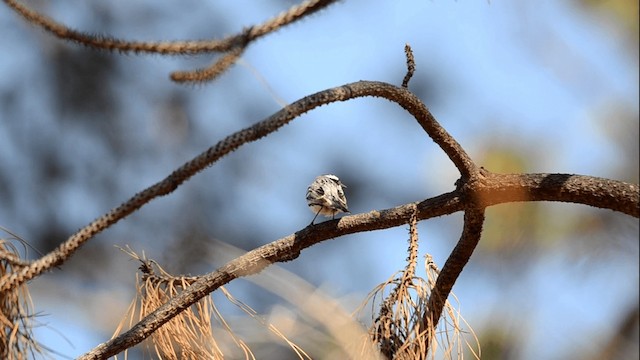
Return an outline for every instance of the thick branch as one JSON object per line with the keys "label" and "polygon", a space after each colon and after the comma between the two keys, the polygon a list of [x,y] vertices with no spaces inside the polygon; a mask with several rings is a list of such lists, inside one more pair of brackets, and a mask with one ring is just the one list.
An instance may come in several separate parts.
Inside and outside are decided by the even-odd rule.
{"label": "thick branch", "polygon": [[[296,233],[258,248],[228,263],[219,269],[202,277],[190,287],[146,317],[128,331],[85,354],[81,359],[101,359],[111,356],[142,341],[167,321],[214,290],[239,277],[258,273],[272,263],[288,261],[297,258],[302,250],[323,241],[354,233],[390,228],[407,224],[417,206],[417,219],[423,220],[464,210],[463,199],[470,200],[462,188],[418,203],[412,203],[390,209],[349,216],[308,227]],[[475,198],[474,203],[481,209],[471,208],[465,211],[465,225],[461,239],[442,269],[433,293],[440,296],[430,298],[430,317],[435,323],[439,319],[444,301],[472,253],[479,239],[484,217],[482,207],[517,201],[545,201],[549,200],[580,203],[627,213],[626,207],[636,208],[630,215],[638,217],[637,211],[640,201],[640,195],[637,185],[585,176],[561,174],[492,174],[483,170],[484,180],[477,183],[474,193],[482,194],[482,198]],[[619,201],[606,201],[601,205],[593,202],[602,196],[585,194],[597,183],[604,181],[611,187],[620,190],[615,193]],[[566,179],[571,177],[575,181],[550,181],[547,179]],[[585,195],[584,200],[574,197],[576,193]],[[532,194],[526,200],[522,194]],[[557,194],[556,198],[550,198],[548,194]],[[619,210],[619,203],[624,204],[631,200]],[[502,186],[506,186],[510,191],[503,191]],[[602,193],[611,193],[607,189]]]}
{"label": "thick branch", "polygon": [[484,207],[506,202],[523,201],[555,201],[579,203],[621,212],[636,217],[640,216],[640,193],[638,185],[602,178],[565,174],[494,174],[482,169],[470,182],[462,185],[466,195],[464,225],[461,238],[445,263],[434,287],[421,325],[423,330],[429,326],[435,329],[441,316],[447,298],[464,267],[468,262],[480,239],[484,217]]}
{"label": "thick branch", "polygon": [[571,174],[549,174],[545,173],[531,174],[497,174],[484,171],[485,175],[482,179],[482,186],[477,187],[479,200],[484,207],[507,202],[522,201],[556,201],[577,203],[620,212],[637,218],[640,217],[640,192],[638,184],[633,184],[620,181],[588,176]]}
{"label": "thick branch", "polygon": [[[340,219],[309,226],[296,233],[253,250],[231,261],[217,270],[201,277],[192,285],[150,314],[126,332],[111,340],[98,346],[78,359],[104,359],[114,355],[140,342],[177,314],[213,291],[236,278],[258,273],[273,263],[293,260],[299,256],[301,250],[326,240],[353,233],[389,228],[406,224],[415,211],[417,205],[413,203],[390,209],[345,217]],[[462,205],[458,196],[453,192],[430,199],[417,204],[419,218],[430,218],[462,210]]]}

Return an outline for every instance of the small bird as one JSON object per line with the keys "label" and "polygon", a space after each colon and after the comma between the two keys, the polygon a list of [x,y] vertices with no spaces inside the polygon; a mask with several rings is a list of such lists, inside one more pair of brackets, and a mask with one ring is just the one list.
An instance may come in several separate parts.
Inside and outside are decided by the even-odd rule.
{"label": "small bird", "polygon": [[345,185],[343,185],[337,176],[331,174],[327,174],[316,177],[307,190],[306,197],[308,205],[315,215],[310,225],[312,225],[319,214],[334,218],[337,213],[343,212],[348,213],[347,202],[344,192]]}

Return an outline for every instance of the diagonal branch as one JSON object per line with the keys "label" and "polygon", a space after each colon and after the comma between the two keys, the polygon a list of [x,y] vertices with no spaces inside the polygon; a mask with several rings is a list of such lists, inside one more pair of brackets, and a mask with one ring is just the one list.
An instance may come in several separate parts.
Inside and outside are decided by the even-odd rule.
{"label": "diagonal branch", "polygon": [[140,192],[124,203],[108,212],[74,234],[50,253],[0,281],[0,292],[20,285],[46,271],[61,264],[68,258],[83,244],[97,234],[140,208],[155,198],[169,194],[185,181],[223,157],[245,144],[259,139],[277,130],[299,116],[319,106],[339,101],[345,101],[355,98],[368,96],[381,97],[397,103],[415,117],[418,122],[427,133],[444,151],[460,170],[464,177],[476,167],[464,150],[438,123],[422,102],[414,95],[406,89],[380,82],[361,81],[314,93],[297,101],[279,111],[268,118],[229,136],[182,166],[163,180]]}
{"label": "diagonal branch", "polygon": [[438,276],[427,305],[427,311],[424,315],[420,327],[423,331],[429,328],[435,329],[437,326],[447,299],[457,279],[470,258],[481,237],[482,228],[485,216],[483,208],[470,207],[465,210],[463,230],[460,239],[448,258]]}
{"label": "diagonal branch", "polygon": [[[415,213],[416,220],[424,220],[465,210],[465,223],[461,239],[442,269],[429,304],[430,314],[424,318],[421,328],[429,321],[436,325],[444,306],[444,302],[457,278],[468,261],[480,237],[485,206],[524,200],[521,194],[531,194],[527,201],[546,201],[551,200],[586,204],[614,210],[614,201],[602,206],[594,203],[595,195],[582,199],[574,198],[572,193],[586,193],[593,185],[603,179],[567,174],[487,174],[486,179],[479,185],[475,194],[483,194],[480,198],[474,197],[480,208],[465,209],[465,201],[471,199],[461,189],[416,203],[411,203],[389,209],[344,217],[305,228],[298,232],[253,250],[231,261],[217,270],[201,277],[191,286],[146,317],[126,332],[83,355],[80,359],[102,359],[113,355],[140,342],[173,317],[216,289],[239,277],[258,273],[273,263],[290,261],[298,257],[301,251],[320,242],[337,238],[349,234],[390,228],[407,224]],[[618,194],[620,202],[626,202],[624,193],[630,193],[629,205],[637,209],[640,202],[640,194],[636,185],[611,180],[607,180],[612,187],[622,189]],[[576,178],[574,182],[543,181],[544,178]],[[511,191],[504,192],[500,185],[509,182]],[[559,194],[554,199],[548,198],[551,193]]]}
{"label": "diagonal branch", "polygon": [[90,351],[78,358],[83,360],[108,358],[144,340],[160,327],[182,311],[225,284],[237,278],[258,273],[273,263],[294,260],[305,249],[323,241],[333,239],[346,234],[396,227],[407,223],[412,215],[419,219],[431,218],[462,210],[462,205],[457,190],[419,203],[406,204],[395,208],[350,216],[309,226],[293,234],[255,249],[235,259],[213,272],[202,276],[190,286],[136,324],[129,330]]}

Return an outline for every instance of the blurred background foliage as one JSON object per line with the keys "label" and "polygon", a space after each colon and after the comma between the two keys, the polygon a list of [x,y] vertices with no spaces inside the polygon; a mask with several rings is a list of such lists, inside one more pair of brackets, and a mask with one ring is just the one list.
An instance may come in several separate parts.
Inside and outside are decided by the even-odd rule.
{"label": "blurred background foliage", "polygon": [[[82,226],[170,173],[173,169],[232,132],[267,117],[281,107],[278,98],[290,102],[322,89],[362,79],[400,83],[405,70],[402,47],[408,41],[414,49],[418,69],[410,87],[481,165],[494,172],[556,172],[579,173],[638,183],[638,1],[566,1],[467,4],[458,2],[343,2],[263,39],[249,48],[241,63],[213,83],[187,86],[169,82],[169,71],[206,65],[211,58],[111,54],[60,41],[25,23],[5,6],[0,12],[3,54],[0,58],[0,222],[45,254]],[[220,241],[248,250],[306,227],[312,216],[302,198],[308,184],[318,173],[336,173],[346,183],[350,207],[354,213],[385,208],[451,191],[458,174],[407,115],[393,105],[370,98],[316,109],[266,139],[242,148],[191,180],[170,196],[158,199],[88,243],[64,266],[31,282],[35,306],[46,326],[38,331],[45,344],[71,358],[108,339],[135,292],[133,285],[137,265],[114,247],[128,245],[158,261],[168,272],[197,274],[208,272],[234,257],[215,245]],[[585,358],[638,358],[638,221],[627,216],[570,204],[524,203],[491,207],[480,246],[454,290],[460,299],[462,312],[482,340],[484,359]],[[290,1],[224,3],[189,1],[159,6],[156,2],[112,3],[98,1],[28,2],[38,10],[76,29],[136,40],[217,38],[266,19],[295,3]],[[314,247],[284,266],[338,298],[359,298],[404,265],[406,228],[349,236]],[[441,267],[460,234],[461,218],[459,214],[420,223],[423,252],[430,252]],[[265,314],[283,300],[259,287],[240,280],[229,287],[233,294]],[[278,346],[268,347],[257,336],[255,341],[269,358],[289,351]],[[592,55],[605,49],[615,54]],[[60,339],[63,333],[73,347]]]}

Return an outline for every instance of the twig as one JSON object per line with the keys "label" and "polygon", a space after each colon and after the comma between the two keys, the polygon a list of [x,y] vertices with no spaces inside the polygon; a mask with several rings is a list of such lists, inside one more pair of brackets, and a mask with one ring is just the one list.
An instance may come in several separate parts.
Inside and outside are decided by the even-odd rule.
{"label": "twig", "polygon": [[402,87],[404,88],[408,88],[408,84],[413,75],[415,71],[415,61],[412,50],[408,42],[405,46],[405,50],[407,67],[407,72],[402,82]]}

